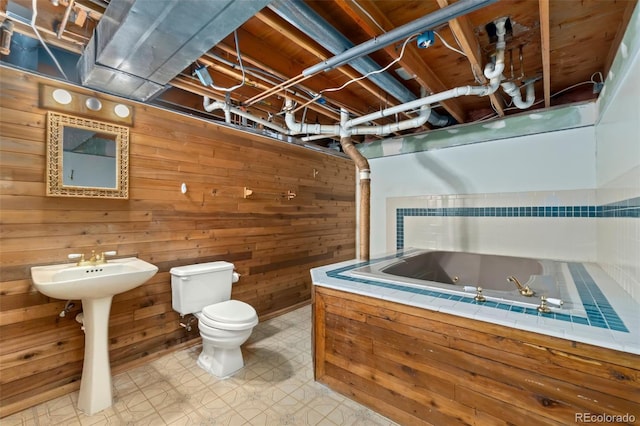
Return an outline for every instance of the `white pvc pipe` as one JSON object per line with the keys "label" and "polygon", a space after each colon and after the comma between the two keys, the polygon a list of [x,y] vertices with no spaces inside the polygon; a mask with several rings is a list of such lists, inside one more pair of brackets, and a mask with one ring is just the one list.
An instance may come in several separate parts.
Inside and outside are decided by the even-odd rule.
{"label": "white pvc pipe", "polygon": [[490,62],[485,66],[484,73],[485,77],[490,80],[500,77],[505,68],[504,55],[506,46],[505,37],[506,32],[505,28],[506,18],[502,18],[496,21],[495,20],[496,29],[496,33],[498,37],[498,41],[496,45],[496,59],[495,63]]}
{"label": "white pvc pipe", "polygon": [[427,105],[423,105],[421,109],[420,113],[417,117],[399,122],[378,126],[360,126],[348,129],[348,132],[353,135],[375,134],[376,135],[386,135],[398,131],[419,127],[426,123],[431,113],[431,108]]}
{"label": "white pvc pipe", "polygon": [[[331,125],[297,123],[294,116],[295,115],[288,111],[285,114],[285,122],[289,130],[289,134],[293,134],[291,135],[308,133],[315,134],[328,134],[337,135],[341,133],[341,129],[339,124]],[[287,109],[290,109],[292,105],[290,100],[286,99],[286,105]]]}
{"label": "white pvc pipe", "polygon": [[[288,129],[254,116],[247,112],[234,108],[223,102],[219,101],[211,102],[208,97],[204,96],[204,108],[209,112],[221,108],[225,113],[225,120],[229,123],[231,113],[235,114],[287,135],[308,134],[346,137],[352,135],[363,135],[367,134],[384,135],[399,131],[421,126],[428,120],[432,110],[429,105],[457,97],[473,95],[486,96],[494,93],[500,85],[504,68],[505,32],[505,19],[496,22],[498,38],[496,63],[489,63],[485,68],[485,76],[490,79],[490,84],[482,86],[462,86],[424,97],[399,105],[349,120],[347,110],[341,109],[341,124],[328,125],[300,123],[296,122],[294,114],[290,112],[292,108],[292,101],[287,98],[286,103],[285,122]],[[419,116],[411,119],[385,125],[365,126],[359,125],[381,118],[415,109],[420,108]],[[522,102],[519,91],[506,83],[502,85],[514,99],[514,104],[527,105]],[[527,91],[527,104],[529,103],[529,90],[530,84]]]}
{"label": "white pvc pipe", "polygon": [[345,124],[349,128],[374,120],[420,107],[436,103],[457,97],[471,95],[485,96],[492,93],[496,90],[491,86],[462,86],[425,97],[403,104],[385,109],[363,116],[350,120]]}
{"label": "white pvc pipe", "polygon": [[[339,135],[345,137],[352,135],[364,135],[369,134],[380,135],[384,135],[392,133],[396,131],[404,130],[421,126],[427,121],[431,113],[431,108],[427,105],[422,105],[420,113],[417,117],[399,122],[384,125],[352,127],[348,126],[348,111],[341,109],[341,123],[334,125],[308,124],[295,122],[294,113],[285,112],[285,122],[291,134],[309,133],[314,134]],[[292,105],[291,101],[287,98],[286,103],[287,109],[290,109]]]}
{"label": "white pvc pipe", "polygon": [[526,91],[526,101],[522,100],[520,88],[518,88],[514,82],[508,82],[502,83],[502,88],[508,95],[512,97],[513,104],[520,109],[526,109],[532,106],[535,100],[535,93],[533,81],[525,83]]}
{"label": "white pvc pipe", "polygon": [[231,115],[232,113],[241,117],[247,118],[249,120],[262,125],[271,129],[287,135],[291,134],[289,130],[282,127],[276,124],[255,116],[250,113],[233,107],[221,101],[215,101],[211,102],[210,97],[204,96],[203,104],[204,108],[207,112],[211,112],[217,109],[223,110],[225,115],[225,120],[227,123],[231,123]]}

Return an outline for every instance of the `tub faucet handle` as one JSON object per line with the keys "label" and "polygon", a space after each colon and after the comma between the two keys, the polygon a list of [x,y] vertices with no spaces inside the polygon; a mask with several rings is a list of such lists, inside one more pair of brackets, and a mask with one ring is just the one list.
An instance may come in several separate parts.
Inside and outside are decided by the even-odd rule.
{"label": "tub faucet handle", "polygon": [[560,307],[564,304],[564,301],[560,299],[556,298],[546,298],[547,303],[550,304]]}
{"label": "tub faucet handle", "polygon": [[476,295],[474,298],[475,301],[481,303],[481,302],[485,302],[486,300],[485,296],[482,294],[483,290],[482,287],[478,286],[477,288],[476,286]]}
{"label": "tub faucet handle", "polygon": [[543,313],[550,313],[551,311],[547,303],[547,299],[545,296],[541,296],[540,300],[540,304],[537,308],[538,312]]}

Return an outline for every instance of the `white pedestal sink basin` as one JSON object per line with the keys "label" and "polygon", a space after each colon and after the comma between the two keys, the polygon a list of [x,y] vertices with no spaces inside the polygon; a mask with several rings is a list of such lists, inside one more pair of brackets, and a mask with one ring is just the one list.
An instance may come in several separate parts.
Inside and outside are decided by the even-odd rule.
{"label": "white pedestal sink basin", "polygon": [[83,307],[85,338],[85,347],[83,369],[78,402],[78,408],[87,414],[91,415],[112,405],[112,393],[111,376],[108,349],[108,327],[111,302],[114,295],[125,292],[141,285],[157,273],[158,267],[137,258],[112,259],[103,264],[80,266],[71,263],[31,267],[31,275],[35,288],[46,296],[66,300],[81,300]]}

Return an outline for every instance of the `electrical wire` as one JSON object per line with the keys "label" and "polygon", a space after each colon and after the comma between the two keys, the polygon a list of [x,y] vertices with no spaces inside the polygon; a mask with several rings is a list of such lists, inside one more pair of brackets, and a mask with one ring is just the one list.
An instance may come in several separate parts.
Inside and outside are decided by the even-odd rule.
{"label": "electrical wire", "polygon": [[239,88],[245,85],[246,79],[245,69],[242,61],[242,57],[240,51],[237,33],[237,29],[234,33],[234,38],[236,47],[236,51],[238,60],[242,74],[242,82],[237,85],[227,88],[219,87],[212,83],[209,86],[217,90],[225,91],[226,92],[230,92]]}
{"label": "electrical wire", "polygon": [[343,89],[349,85],[355,82],[359,81],[372,75],[384,72],[388,69],[393,65],[401,60],[404,55],[406,47],[409,41],[410,41],[420,33],[416,33],[408,37],[403,43],[400,55],[383,68],[376,70],[372,71],[357,78],[354,78],[346,82],[342,86],[322,90],[312,99],[306,103],[291,111],[290,112],[294,113],[310,104],[322,98],[322,94],[328,92],[338,91]]}
{"label": "electrical wire", "polygon": [[57,59],[48,47],[42,38],[35,24],[37,15],[37,0],[32,0],[32,4],[33,12],[31,22],[31,26],[33,30],[40,42],[55,64],[58,70],[67,81],[68,78]]}
{"label": "electrical wire", "polygon": [[[550,99],[577,87],[587,84],[600,84],[604,83],[603,77],[602,73],[598,71],[592,74],[589,80],[583,81],[572,85],[558,91],[550,95]],[[505,107],[504,111],[515,110],[520,108],[514,107],[506,108]],[[537,105],[545,101],[542,99],[532,104],[532,106]],[[600,82],[594,80],[594,76],[600,75]]]}
{"label": "electrical wire", "polygon": [[381,33],[386,33],[385,29],[373,18],[369,12],[358,3],[358,1],[354,0],[353,1],[353,2],[370,20],[383,32]]}
{"label": "electrical wire", "polygon": [[449,45],[446,41],[438,32],[434,31],[433,31],[436,36],[438,36],[438,37],[445,46],[451,50],[458,53],[463,56],[467,57],[467,56],[464,52]]}

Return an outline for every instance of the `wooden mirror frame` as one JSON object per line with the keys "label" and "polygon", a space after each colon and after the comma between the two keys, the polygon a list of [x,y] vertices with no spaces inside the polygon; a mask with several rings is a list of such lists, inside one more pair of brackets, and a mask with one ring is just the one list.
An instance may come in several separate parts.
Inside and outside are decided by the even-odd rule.
{"label": "wooden mirror frame", "polygon": [[[46,196],[128,199],[128,174],[129,152],[129,128],[127,127],[85,118],[72,116],[49,111],[47,115],[47,145],[46,178]],[[63,185],[63,169],[64,127],[71,127],[113,134],[115,138],[116,148],[116,188]]]}

